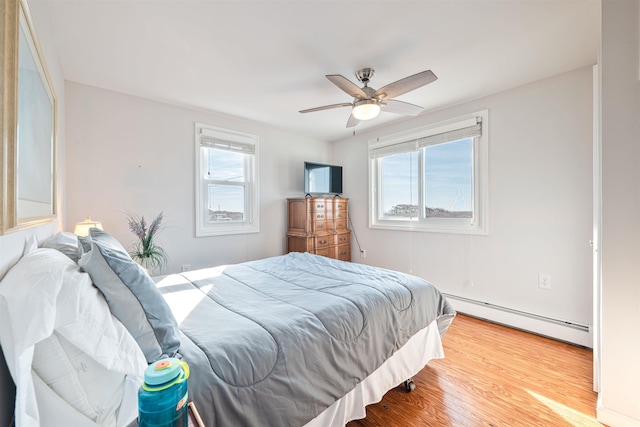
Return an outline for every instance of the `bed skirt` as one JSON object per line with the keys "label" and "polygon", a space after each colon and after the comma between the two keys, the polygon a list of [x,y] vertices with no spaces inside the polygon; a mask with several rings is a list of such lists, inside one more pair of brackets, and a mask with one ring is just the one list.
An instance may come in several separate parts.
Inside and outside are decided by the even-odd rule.
{"label": "bed skirt", "polygon": [[430,360],[445,358],[438,329],[437,321],[433,321],[430,325],[416,333],[406,344],[397,351],[378,368],[361,382],[352,390],[304,426],[306,427],[343,427],[350,421],[366,417],[366,406],[380,401],[387,392],[418,373],[425,367]]}

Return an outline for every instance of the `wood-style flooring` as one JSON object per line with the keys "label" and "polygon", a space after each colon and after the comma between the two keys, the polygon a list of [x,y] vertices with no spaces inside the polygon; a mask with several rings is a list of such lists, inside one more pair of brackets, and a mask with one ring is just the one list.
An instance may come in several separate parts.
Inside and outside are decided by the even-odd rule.
{"label": "wood-style flooring", "polygon": [[592,354],[590,350],[458,314],[442,340],[446,358],[432,361],[414,378],[417,388],[408,394],[402,386],[389,391],[378,404],[367,406],[367,418],[348,423],[347,427],[440,426],[467,427],[486,426],[490,427],[541,426],[603,426],[595,420],[597,394],[592,391]]}

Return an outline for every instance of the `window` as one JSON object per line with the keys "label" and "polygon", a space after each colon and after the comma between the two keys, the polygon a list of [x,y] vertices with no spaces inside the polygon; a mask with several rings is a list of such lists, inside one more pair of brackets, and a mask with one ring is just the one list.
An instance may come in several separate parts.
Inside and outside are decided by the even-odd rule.
{"label": "window", "polygon": [[259,211],[257,179],[258,151],[258,136],[196,123],[195,128],[196,162],[196,237],[257,232],[259,232]]}
{"label": "window", "polygon": [[441,232],[487,234],[487,186],[488,140],[487,136],[488,114],[486,110],[465,117],[400,134],[369,141],[370,175],[370,228],[400,229]]}

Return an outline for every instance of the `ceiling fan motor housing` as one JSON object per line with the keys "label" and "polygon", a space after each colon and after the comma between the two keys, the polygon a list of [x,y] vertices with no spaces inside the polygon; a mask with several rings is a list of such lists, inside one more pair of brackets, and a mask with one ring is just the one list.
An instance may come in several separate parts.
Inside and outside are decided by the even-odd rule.
{"label": "ceiling fan motor housing", "polygon": [[375,71],[373,68],[363,68],[356,71],[356,76],[358,80],[366,85],[374,75]]}
{"label": "ceiling fan motor housing", "polygon": [[375,96],[376,90],[367,86],[364,86],[362,89],[366,96],[366,98],[359,98],[362,99],[374,99],[378,100],[378,97]]}

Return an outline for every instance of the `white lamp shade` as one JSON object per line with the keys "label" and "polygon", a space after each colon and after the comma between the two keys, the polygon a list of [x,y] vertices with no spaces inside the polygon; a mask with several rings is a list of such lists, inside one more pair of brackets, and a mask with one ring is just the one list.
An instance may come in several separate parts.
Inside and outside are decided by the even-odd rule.
{"label": "white lamp shade", "polygon": [[88,236],[90,228],[97,228],[103,230],[103,227],[100,221],[93,221],[88,215],[85,220],[81,222],[77,222],[74,229],[74,234],[81,236]]}
{"label": "white lamp shade", "polygon": [[364,100],[357,102],[352,111],[354,117],[359,120],[369,120],[375,118],[379,114],[380,110],[380,106],[377,101],[373,100]]}

